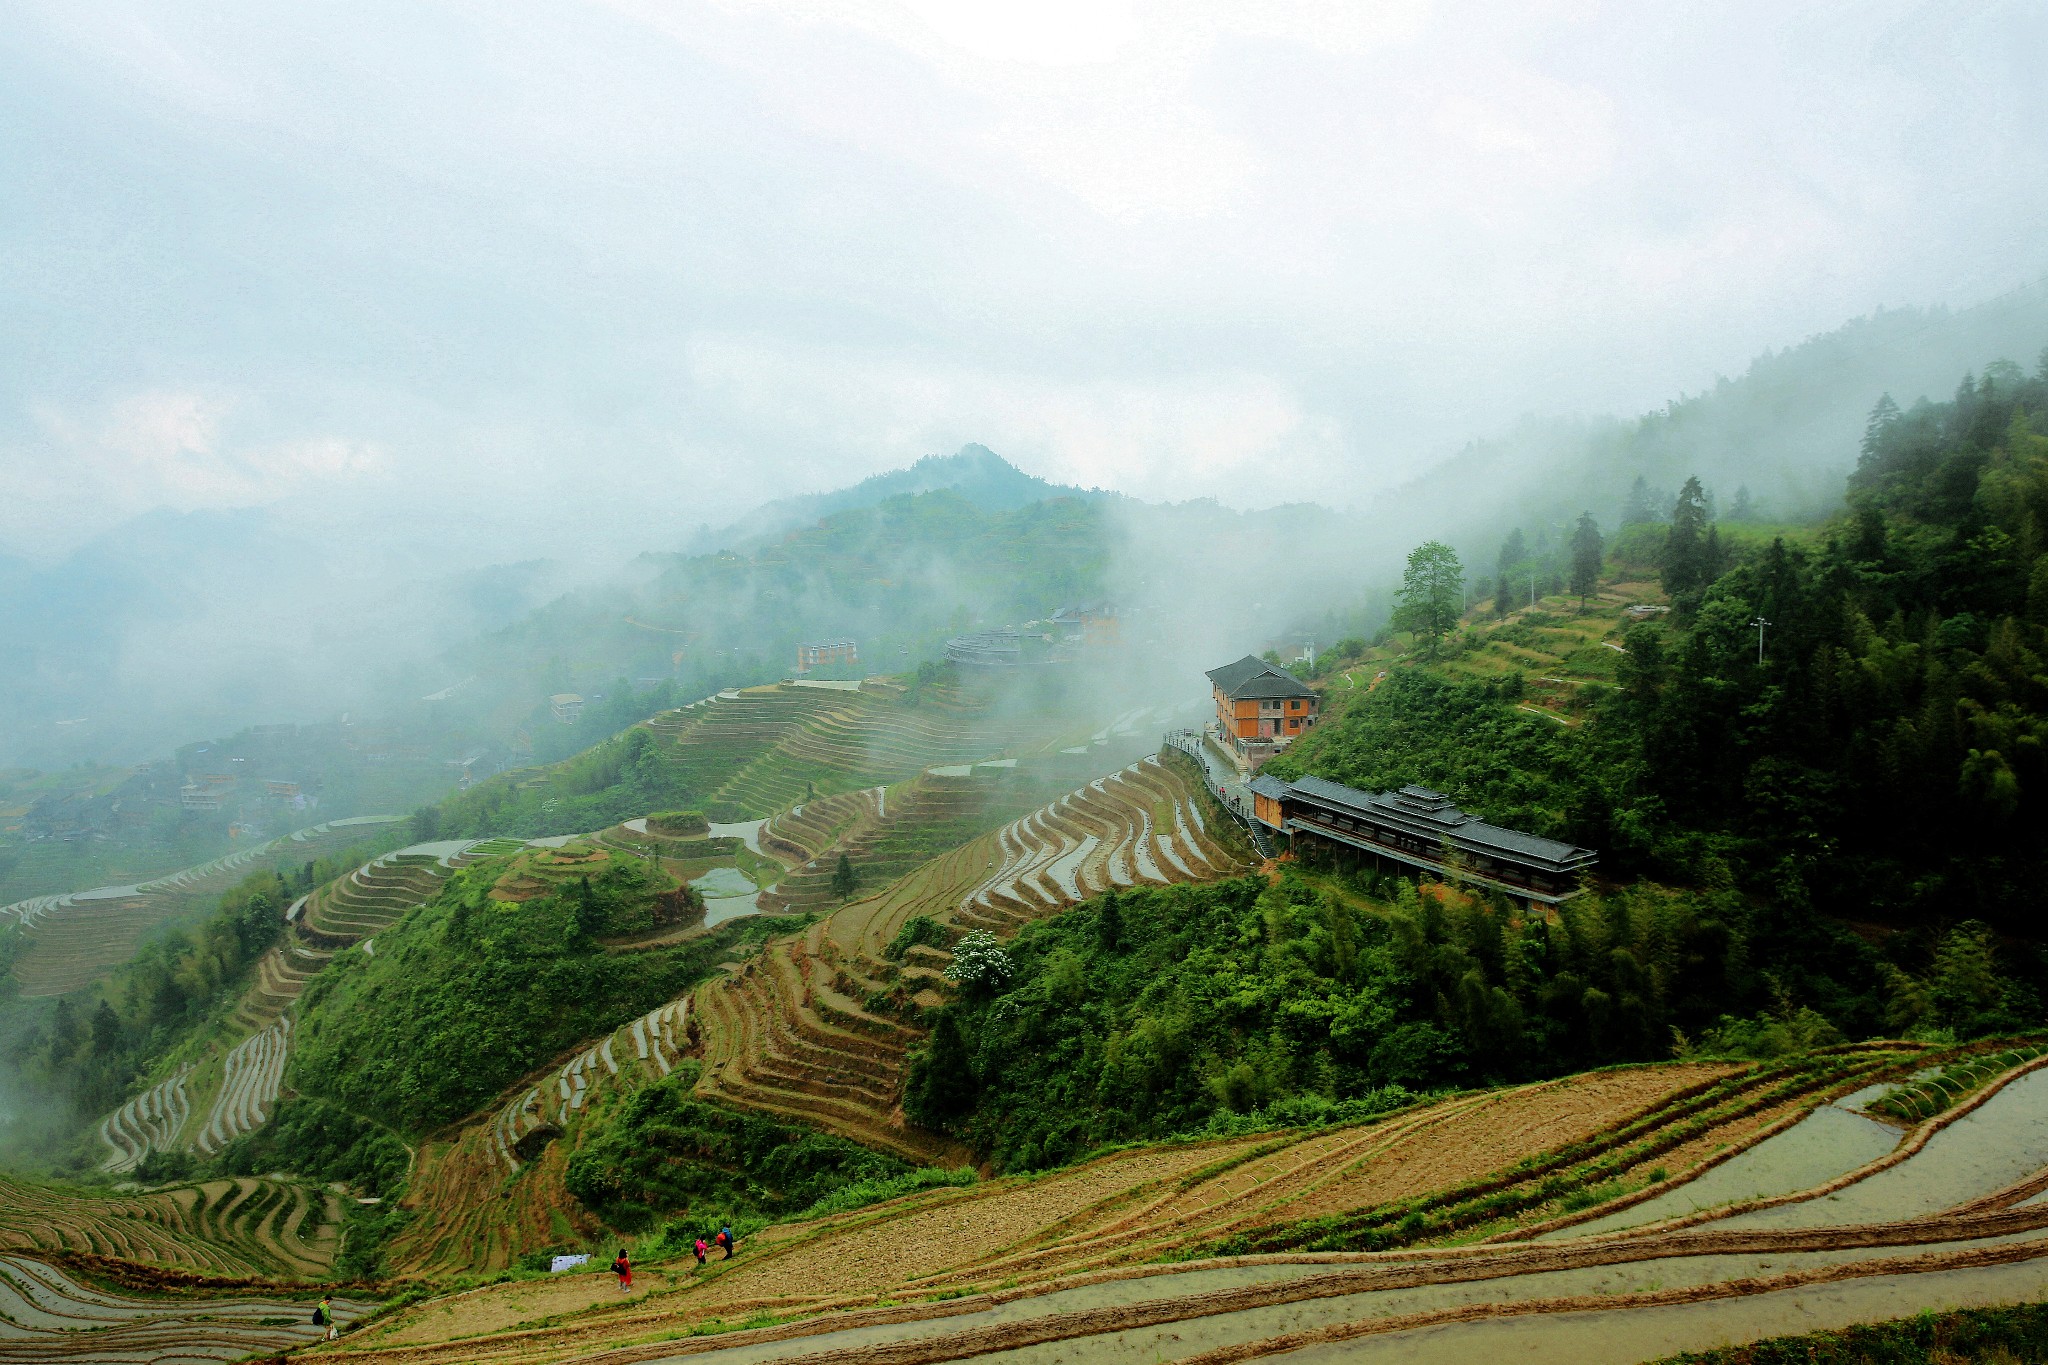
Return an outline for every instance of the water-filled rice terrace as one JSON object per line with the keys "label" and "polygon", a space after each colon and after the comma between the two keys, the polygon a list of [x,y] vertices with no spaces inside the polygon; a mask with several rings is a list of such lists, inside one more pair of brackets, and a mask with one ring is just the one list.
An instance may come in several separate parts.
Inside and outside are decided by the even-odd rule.
{"label": "water-filled rice terrace", "polygon": [[[243,1292],[225,1295],[184,1293],[143,1295],[98,1289],[56,1266],[23,1256],[0,1256],[0,1361],[35,1362],[39,1365],[68,1360],[153,1365],[158,1362],[226,1361],[261,1352],[276,1352],[316,1339],[322,1332],[310,1324],[312,1301]],[[332,1307],[337,1321],[351,1324],[373,1306],[362,1300],[336,1299]]]}
{"label": "water-filled rice terrace", "polygon": [[271,1276],[293,1279],[320,1277],[331,1268],[338,1244],[340,1211],[336,1195],[293,1182],[246,1176],[185,1184],[147,1192],[112,1195],[66,1191],[0,1178],[0,1247],[30,1251],[83,1253],[231,1278]]}
{"label": "water-filled rice terrace", "polygon": [[2039,1296],[2048,1279],[2048,1069],[2025,1059],[1881,1149],[1814,1168],[1800,1187],[1618,1230],[1598,1228],[1599,1206],[1638,1205],[1763,1156],[1768,1143],[1837,1104],[1996,1047],[1943,1050],[1903,1044],[1854,1046],[1772,1063],[1699,1062],[1620,1068],[1528,1086],[1446,1098],[1363,1124],[1134,1147],[1052,1173],[926,1192],[849,1214],[768,1230],[701,1274],[684,1262],[643,1297],[617,1304],[592,1277],[474,1293],[394,1317],[353,1340],[344,1354],[364,1362],[719,1359],[913,1363],[976,1358],[1220,1362],[1275,1357],[1464,1361],[1504,1351],[1518,1358],[1632,1360],[1834,1320],[1906,1314],[1925,1304]]}

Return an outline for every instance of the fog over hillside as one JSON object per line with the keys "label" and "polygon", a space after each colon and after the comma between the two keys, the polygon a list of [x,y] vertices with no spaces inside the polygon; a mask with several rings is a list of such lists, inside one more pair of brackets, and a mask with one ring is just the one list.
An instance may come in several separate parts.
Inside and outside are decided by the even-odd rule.
{"label": "fog over hillside", "polygon": [[[1192,677],[1206,661],[1308,634],[1376,627],[1401,558],[1422,537],[1450,539],[1478,573],[1507,529],[1561,527],[1583,510],[1612,527],[1636,477],[1660,497],[1696,473],[1726,502],[1746,488],[1761,520],[1808,521],[1835,510],[1874,396],[1889,393],[1905,407],[1998,360],[2034,356],[2048,337],[2048,288],[2033,284],[1971,307],[1890,309],[1758,357],[1738,374],[1640,415],[1533,416],[1425,467],[1412,481],[1361,501],[1349,485],[1301,486],[1301,499],[1250,511],[1213,498],[1147,500],[1051,482],[976,444],[838,489],[771,500],[723,527],[674,528],[676,546],[634,556],[614,538],[546,538],[547,558],[493,563],[500,539],[461,517],[443,538],[428,507],[381,519],[380,535],[337,539],[295,499],[268,507],[145,513],[46,566],[19,559],[0,566],[11,588],[0,604],[9,760],[42,764],[145,758],[193,738],[256,723],[321,721],[341,712],[387,714],[451,686],[488,678],[466,701],[495,738],[548,691],[663,675],[719,687],[777,677],[798,638],[852,633],[869,641],[876,669],[907,668],[937,656],[948,631],[1029,619],[1067,601],[1110,600],[1123,606],[1155,657]],[[1088,508],[1085,555],[1024,540],[1013,577],[978,579],[985,548],[958,539],[989,532],[983,519],[1058,500]],[[958,500],[968,520],[944,527],[942,515],[845,523],[847,515],[940,492]],[[734,551],[772,571],[707,593],[704,566]]]}
{"label": "fog over hillside", "polygon": [[[1726,494],[1741,483],[1783,515],[1817,512],[1833,494],[1859,414],[1885,388],[1905,404],[2002,355],[2027,366],[2039,344],[2044,94],[2011,58],[2048,38],[2038,6],[1883,3],[1851,12],[1737,3],[1674,16],[1626,7],[1105,5],[1051,11],[933,5],[413,5],[362,15],[129,0],[31,1],[0,30],[0,141],[9,165],[0,275],[0,755],[41,764],[139,756],[246,723],[312,720],[434,695],[465,680],[463,658],[572,588],[607,598],[679,555],[787,533],[882,495],[974,484],[974,470],[915,464],[978,443],[1022,474],[983,467],[982,502],[1104,488],[1153,508],[1209,500],[1251,520],[1131,508],[1128,555],[1099,586],[1135,604],[1185,591],[1189,639],[1295,629],[1229,563],[1273,560],[1356,597],[1421,533],[1485,547],[1505,524],[1614,507],[1618,466],[1667,488],[1695,467]],[[570,672],[632,663],[615,649],[563,660]],[[1362,523],[1263,513],[1310,502]]]}
{"label": "fog over hillside", "polygon": [[2039,0],[973,0],[12,0],[0,34],[0,1359],[526,1361],[1414,1360],[2048,1359],[2048,169],[2048,5]]}

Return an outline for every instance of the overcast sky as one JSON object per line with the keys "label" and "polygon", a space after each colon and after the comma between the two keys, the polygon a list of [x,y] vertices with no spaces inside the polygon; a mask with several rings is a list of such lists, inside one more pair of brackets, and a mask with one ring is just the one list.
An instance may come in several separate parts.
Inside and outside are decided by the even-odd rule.
{"label": "overcast sky", "polygon": [[2048,269],[2047,9],[2037,3],[1370,3],[952,4],[921,0],[300,3],[13,0],[0,26],[0,547],[46,556],[141,510],[291,503],[370,536],[378,509],[423,508],[518,557],[547,552],[542,524],[603,530],[620,552],[666,543],[773,495],[829,487],[976,440],[1045,475],[1155,498],[1214,495],[1241,507],[1309,497],[1344,506],[1528,412],[1637,411],[1877,305],[1977,302]]}

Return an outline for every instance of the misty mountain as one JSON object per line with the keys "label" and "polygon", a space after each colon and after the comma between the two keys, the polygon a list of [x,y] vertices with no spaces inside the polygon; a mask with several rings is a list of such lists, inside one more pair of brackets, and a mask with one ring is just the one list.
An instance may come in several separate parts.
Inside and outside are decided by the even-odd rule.
{"label": "misty mountain", "polygon": [[0,561],[0,759],[49,767],[87,759],[134,760],[193,738],[273,721],[303,721],[379,698],[393,667],[517,619],[564,586],[558,566],[539,560],[413,578],[347,539],[315,534],[269,508],[178,511],[161,509],[135,517],[46,566],[11,558]]}
{"label": "misty mountain", "polygon": [[1098,499],[1116,496],[1103,490],[1057,484],[1024,472],[983,445],[971,443],[952,456],[926,455],[907,468],[885,472],[838,490],[774,500],[760,506],[722,530],[700,532],[691,547],[699,553],[734,547],[804,527],[836,513],[875,506],[894,497],[948,490],[986,512],[1011,511],[1050,498]]}
{"label": "misty mountain", "polygon": [[1889,393],[1903,409],[1922,397],[1947,399],[1963,375],[2004,357],[2029,368],[2048,339],[2048,286],[2036,285],[1961,311],[1942,307],[1882,310],[1753,361],[1744,373],[1636,418],[1529,418],[1508,434],[1475,442],[1377,501],[1368,509],[1374,523],[1420,527],[1488,555],[1510,527],[1563,526],[1585,509],[1611,527],[1636,477],[1667,493],[1696,473],[1726,508],[1739,488],[1749,488],[1760,520],[1809,521],[1839,507],[1846,476],[1855,465],[1866,419],[1881,394]]}

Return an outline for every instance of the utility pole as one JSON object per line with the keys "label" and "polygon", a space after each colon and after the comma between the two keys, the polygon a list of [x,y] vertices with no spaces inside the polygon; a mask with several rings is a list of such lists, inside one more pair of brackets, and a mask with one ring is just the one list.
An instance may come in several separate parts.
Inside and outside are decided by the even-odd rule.
{"label": "utility pole", "polygon": [[1309,668],[1313,669],[1315,663],[1316,639],[1311,636],[1306,640],[1306,657]]}
{"label": "utility pole", "polygon": [[1758,666],[1762,666],[1764,659],[1764,635],[1765,629],[1773,624],[1759,616],[1754,618],[1750,624],[1757,628],[1759,637],[1758,644]]}
{"label": "utility pole", "polygon": [[1536,574],[1532,571],[1530,580],[1531,590],[1530,604],[1532,608],[1537,604],[1537,579]]}

